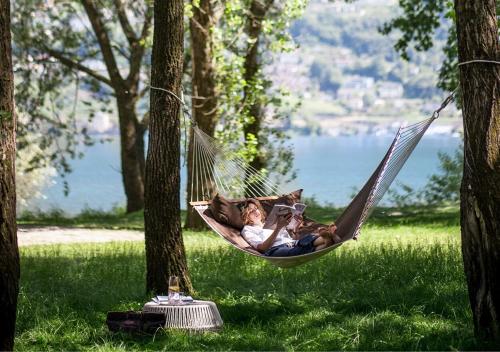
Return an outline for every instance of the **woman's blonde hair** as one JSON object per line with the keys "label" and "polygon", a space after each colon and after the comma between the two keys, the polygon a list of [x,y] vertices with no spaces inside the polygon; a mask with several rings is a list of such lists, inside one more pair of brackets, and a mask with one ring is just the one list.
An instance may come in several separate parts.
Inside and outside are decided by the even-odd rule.
{"label": "woman's blonde hair", "polygon": [[259,211],[261,215],[261,221],[264,222],[266,217],[266,213],[263,208],[259,201],[255,199],[250,199],[246,201],[246,202],[242,212],[242,220],[244,225],[246,225],[251,224],[250,217],[250,212],[249,205],[252,204],[256,206]]}

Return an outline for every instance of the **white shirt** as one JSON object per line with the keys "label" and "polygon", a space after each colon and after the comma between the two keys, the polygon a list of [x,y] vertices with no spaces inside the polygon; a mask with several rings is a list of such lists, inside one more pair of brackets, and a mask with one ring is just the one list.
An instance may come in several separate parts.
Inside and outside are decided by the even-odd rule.
{"label": "white shirt", "polygon": [[[255,226],[247,225],[242,229],[241,233],[244,238],[252,247],[256,248],[259,244],[264,242],[273,232],[275,230],[269,229],[265,229],[261,227]],[[284,226],[279,232],[271,246],[272,247],[277,246],[282,244],[294,242],[295,240],[292,239],[287,231]]]}

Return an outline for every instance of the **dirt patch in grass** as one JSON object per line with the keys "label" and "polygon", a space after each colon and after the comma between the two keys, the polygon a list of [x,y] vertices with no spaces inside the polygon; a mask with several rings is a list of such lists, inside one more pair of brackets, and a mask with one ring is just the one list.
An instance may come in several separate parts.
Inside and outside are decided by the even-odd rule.
{"label": "dirt patch in grass", "polygon": [[144,234],[142,231],[122,230],[94,229],[89,229],[62,227],[53,226],[43,227],[20,226],[18,230],[18,242],[19,246],[41,245],[50,244],[77,243],[97,243],[119,241],[144,241]]}

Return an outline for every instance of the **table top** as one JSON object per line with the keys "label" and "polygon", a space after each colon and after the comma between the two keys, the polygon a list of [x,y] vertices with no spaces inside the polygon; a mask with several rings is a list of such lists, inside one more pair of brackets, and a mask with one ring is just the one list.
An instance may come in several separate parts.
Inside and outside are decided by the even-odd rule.
{"label": "table top", "polygon": [[145,304],[145,308],[146,306],[150,307],[152,306],[171,307],[178,307],[182,308],[182,307],[207,305],[212,306],[216,304],[212,301],[194,300],[190,302],[185,302],[174,304],[166,302],[158,303],[151,301]]}

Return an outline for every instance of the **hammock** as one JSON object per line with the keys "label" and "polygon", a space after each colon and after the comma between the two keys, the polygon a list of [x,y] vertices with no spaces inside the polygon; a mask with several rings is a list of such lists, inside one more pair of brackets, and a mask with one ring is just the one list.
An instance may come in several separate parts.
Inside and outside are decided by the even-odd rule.
{"label": "hammock", "polygon": [[236,248],[248,254],[262,258],[277,266],[286,268],[299,265],[321,257],[359,234],[361,228],[375,207],[380,201],[429,126],[439,116],[439,112],[453,99],[453,93],[443,103],[439,109],[435,111],[432,117],[415,124],[399,128],[385,155],[369,179],[343,212],[335,221],[337,228],[337,233],[343,241],[323,249],[307,254],[289,257],[268,257],[258,252],[249,245],[240,234],[240,231],[228,225],[216,221],[209,207],[211,200],[215,194],[219,193],[229,198],[236,198],[235,203],[249,197],[265,200],[278,199],[277,195],[282,195],[287,193],[278,182],[273,182],[270,176],[264,171],[254,169],[249,163],[228,148],[218,144],[216,140],[205,133],[194,124],[192,127],[191,140],[193,144],[192,165],[192,172],[189,176],[192,198],[190,203],[211,229]]}

